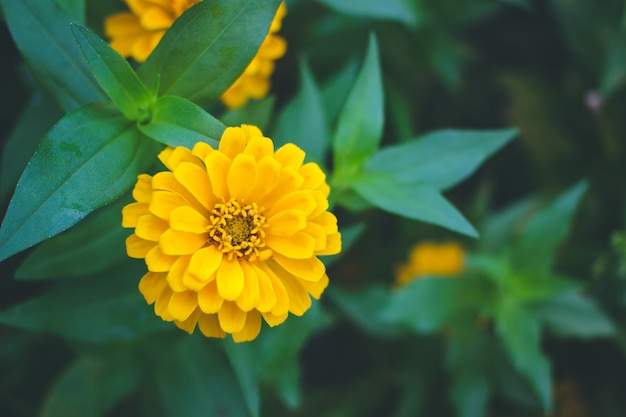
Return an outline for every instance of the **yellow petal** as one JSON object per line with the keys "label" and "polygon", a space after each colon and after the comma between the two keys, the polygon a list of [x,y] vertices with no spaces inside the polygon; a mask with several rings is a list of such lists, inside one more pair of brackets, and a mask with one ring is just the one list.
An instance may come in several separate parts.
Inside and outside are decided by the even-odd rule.
{"label": "yellow petal", "polygon": [[146,254],[145,261],[149,271],[158,272],[165,272],[169,271],[174,263],[178,258],[178,256],[167,255],[163,253],[163,252],[158,245],[153,248]]}
{"label": "yellow petal", "polygon": [[244,85],[244,89],[250,98],[260,99],[266,96],[269,91],[270,87],[270,83],[268,78],[257,74],[258,75],[248,76],[246,75],[242,76],[242,81]]}
{"label": "yellow petal", "polygon": [[227,181],[230,197],[247,201],[250,193],[255,187],[257,180],[257,174],[256,161],[252,155],[238,154],[233,160],[228,173]]}
{"label": "yellow petal", "polygon": [[231,333],[240,332],[243,328],[245,324],[246,317],[246,313],[240,310],[234,302],[225,301],[221,308],[218,312],[218,316],[220,327],[227,333]]}
{"label": "yellow petal", "polygon": [[215,272],[220,266],[222,262],[223,254],[212,244],[197,251],[193,254],[189,265],[188,272],[197,279],[202,282],[208,282],[213,277]]}
{"label": "yellow petal", "polygon": [[205,159],[206,168],[215,196],[221,198],[225,201],[229,201],[229,196],[227,184],[227,176],[231,165],[231,161],[223,152],[211,152]]}
{"label": "yellow petal", "polygon": [[186,291],[184,292],[174,292],[169,300],[168,309],[169,313],[175,320],[184,321],[191,315],[198,306],[197,294],[192,291]]}
{"label": "yellow petal", "polygon": [[[181,256],[175,261],[167,275],[167,280],[170,287],[174,292],[182,292],[188,290],[184,284],[183,277],[188,266],[190,260],[190,256]],[[184,320],[183,318],[178,320]]]}
{"label": "yellow petal", "polygon": [[136,15],[140,15],[144,13],[149,9],[155,5],[149,0],[125,0],[126,3],[134,14]]}
{"label": "yellow petal", "polygon": [[294,314],[300,316],[310,308],[311,304],[311,300],[309,294],[302,286],[299,281],[290,274],[279,268],[271,268],[276,274],[283,284],[288,295],[289,303],[289,312]]}
{"label": "yellow petal", "polygon": [[282,211],[289,210],[297,210],[301,211],[305,214],[308,215],[315,210],[317,203],[311,190],[299,190],[290,193],[284,196],[275,203],[264,215],[269,218]]}
{"label": "yellow petal", "polygon": [[274,253],[273,260],[289,273],[303,280],[315,282],[319,281],[325,274],[325,266],[316,256],[308,259],[294,259],[286,257],[277,253]]}
{"label": "yellow petal", "polygon": [[169,220],[169,214],[174,209],[181,206],[188,205],[182,197],[169,191],[155,191],[152,196],[152,199],[149,206],[149,211],[156,216],[164,220]]}
{"label": "yellow petal", "polygon": [[304,178],[303,188],[310,189],[316,189],[320,186],[325,183],[326,176],[321,169],[318,164],[311,162],[305,164],[300,167],[299,172]]}
{"label": "yellow petal", "polygon": [[285,166],[290,166],[298,170],[301,167],[305,157],[305,152],[297,146],[291,143],[287,143],[276,151],[275,158]]}
{"label": "yellow petal", "polygon": [[272,235],[266,235],[265,242],[271,249],[288,257],[296,259],[304,259],[311,258],[314,254],[316,244],[316,240],[308,234],[301,232],[296,232],[295,234],[289,237],[285,237]]}
{"label": "yellow petal", "polygon": [[139,290],[144,297],[147,303],[151,304],[155,302],[167,285],[166,274],[162,273],[149,272],[143,276],[139,283]]}
{"label": "yellow petal", "polygon": [[126,240],[126,249],[128,256],[132,258],[139,259],[145,258],[148,252],[156,246],[156,242],[150,241],[145,240],[138,237],[134,234],[131,234]]}
{"label": "yellow petal", "polygon": [[271,60],[275,60],[285,55],[287,48],[287,43],[285,39],[281,37],[276,35],[267,36],[261,45],[258,52],[258,56],[263,59]]}
{"label": "yellow petal", "polygon": [[258,178],[263,179],[258,182],[252,191],[249,196],[250,201],[259,202],[271,191],[275,188],[279,181],[280,177],[281,167],[280,163],[270,156],[266,156],[257,163],[257,168]]}
{"label": "yellow petal", "polygon": [[[139,19],[135,14],[125,12],[112,15],[106,18],[104,24],[104,29],[106,37],[114,39],[119,38],[132,38],[144,34],[145,30],[140,26]],[[123,56],[128,56],[128,54],[123,54]]]}
{"label": "yellow petal", "polygon": [[315,218],[328,209],[329,205],[327,196],[322,192],[318,190],[313,190],[312,193],[313,197],[315,200],[315,207],[313,211],[309,214],[310,218]]}
{"label": "yellow petal", "polygon": [[239,297],[235,300],[238,307],[243,311],[248,312],[258,305],[260,297],[260,293],[259,282],[256,271],[246,262],[240,262],[244,276],[244,283],[243,290]]}
{"label": "yellow petal", "polygon": [[342,247],[341,236],[339,232],[334,234],[328,235],[325,249],[318,251],[316,251],[316,255],[332,255],[336,254],[340,252]]}
{"label": "yellow petal", "polygon": [[245,149],[244,154],[253,156],[257,162],[268,156],[273,155],[274,149],[273,143],[270,139],[266,137],[260,136],[261,137],[256,137],[250,140]]}
{"label": "yellow petal", "polygon": [[333,234],[338,232],[337,219],[335,215],[331,212],[325,211],[313,219],[311,221],[323,227],[327,234]]}
{"label": "yellow petal", "polygon": [[166,29],[172,25],[174,20],[170,14],[165,10],[159,7],[152,7],[145,11],[141,16],[140,21],[143,27],[149,30],[153,30]]}
{"label": "yellow petal", "polygon": [[207,174],[205,170],[197,165],[189,162],[182,162],[176,169],[174,172],[174,176],[195,198],[204,207],[211,210],[216,201],[213,195],[211,185]]}
{"label": "yellow petal", "polygon": [[312,237],[315,241],[315,252],[326,249],[327,239],[327,234],[324,228],[317,223],[309,222],[306,227],[302,232]]}
{"label": "yellow petal", "polygon": [[266,266],[265,265],[263,269],[266,273],[272,284],[273,289],[276,295],[277,302],[275,306],[269,311],[276,316],[281,316],[289,311],[289,296],[281,279],[277,276],[275,272]]}
{"label": "yellow petal", "polygon": [[206,233],[210,224],[209,220],[190,206],[181,206],[171,211],[169,220],[170,226],[173,230],[196,233]]}
{"label": "yellow petal", "polygon": [[[208,281],[202,281],[190,274],[188,268],[183,275],[183,284],[187,289],[192,290],[198,292],[202,290],[206,286]],[[210,278],[210,280],[215,280],[216,274],[213,274]]]}
{"label": "yellow petal", "polygon": [[259,205],[268,208],[272,207],[275,203],[277,201],[288,194],[299,189],[305,179],[292,167],[283,167],[280,172],[279,180],[272,190],[264,197]]}
{"label": "yellow petal", "polygon": [[135,203],[131,203],[125,206],[122,210],[122,227],[127,228],[132,228],[136,227],[138,218],[149,213],[148,209],[149,205],[148,203],[141,203],[137,202]]}
{"label": "yellow petal", "polygon": [[267,273],[262,269],[253,264],[251,266],[255,271],[257,276],[257,280],[259,285],[259,300],[256,307],[258,311],[264,312],[268,312],[276,306],[277,302],[277,296],[273,286],[273,284]]}
{"label": "yellow petal", "polygon": [[283,323],[287,318],[288,317],[288,313],[280,314],[282,315],[277,315],[270,313],[262,313],[263,317],[266,322],[270,327],[274,327],[278,325]]}
{"label": "yellow petal", "polygon": [[198,158],[194,156],[190,150],[181,146],[173,148],[166,148],[159,156],[161,160],[168,169],[173,172],[178,168],[181,163],[186,162],[192,163],[197,165],[201,168],[201,163]]}
{"label": "yellow petal", "polygon": [[226,334],[220,326],[218,318],[216,314],[207,315],[205,314],[200,314],[198,321],[198,326],[203,335],[207,337],[224,338]]}
{"label": "yellow petal", "polygon": [[165,321],[171,322],[175,319],[170,315],[168,311],[168,307],[169,301],[172,295],[172,290],[167,285],[162,291],[156,300],[154,306],[154,310],[156,315],[160,317]]}
{"label": "yellow petal", "polygon": [[243,271],[238,261],[234,259],[230,260],[224,258],[217,272],[217,286],[220,296],[226,300],[233,301],[242,293],[244,284],[244,276]]}
{"label": "yellow petal", "polygon": [[314,282],[301,280],[300,283],[305,290],[312,296],[317,299],[319,299],[324,290],[328,286],[329,282],[328,276],[325,273],[321,280]]}
{"label": "yellow petal", "polygon": [[197,142],[194,146],[192,150],[192,154],[199,158],[200,160],[204,160],[208,154],[214,151],[214,150],[208,143],[202,142]]}
{"label": "yellow petal", "polygon": [[190,315],[186,320],[182,321],[178,320],[174,320],[175,325],[179,328],[185,331],[191,335],[195,329],[196,325],[201,314],[200,310],[196,308]]}
{"label": "yellow petal", "polygon": [[166,31],[160,31],[158,32],[146,32],[143,36],[136,38],[132,48],[131,53],[132,58],[139,62],[144,62],[154,49],[158,43],[165,32]]}
{"label": "yellow petal", "polygon": [[191,254],[202,247],[207,243],[206,234],[202,234],[176,231],[168,229],[161,236],[159,243],[163,252],[169,255],[184,255]]}
{"label": "yellow petal", "polygon": [[232,333],[233,340],[238,343],[254,340],[258,335],[260,331],[261,325],[261,317],[258,311],[249,311],[246,316],[244,328],[241,331]]}
{"label": "yellow petal", "polygon": [[229,159],[233,160],[235,156],[243,152],[245,148],[247,142],[247,138],[246,133],[244,129],[240,127],[228,127],[223,133],[219,145],[219,150],[226,155]]}
{"label": "yellow petal", "polygon": [[138,202],[147,203],[151,200],[152,188],[152,177],[147,174],[139,174],[137,182],[133,189],[132,194],[133,198]]}
{"label": "yellow petal", "polygon": [[302,211],[295,209],[291,210],[286,210],[278,212],[268,219],[269,228],[267,229],[267,233],[278,236],[288,237],[305,228],[307,224],[306,214]]}
{"label": "yellow petal", "polygon": [[167,222],[151,214],[147,214],[138,218],[136,227],[135,228],[135,234],[139,237],[143,239],[152,241],[157,242],[165,231],[168,230],[169,226]]}
{"label": "yellow petal", "polygon": [[219,294],[217,289],[217,285],[215,281],[210,281],[204,288],[198,292],[198,304],[200,308],[204,313],[208,314],[217,313],[223,305],[224,300]]}
{"label": "yellow petal", "polygon": [[[209,211],[195,198],[191,192],[176,179],[173,172],[167,171],[157,173],[153,178],[152,183],[155,190],[162,190],[171,191],[173,194],[178,196],[182,202],[181,205],[190,205],[201,214],[207,216]],[[167,216],[166,220],[170,218]]]}

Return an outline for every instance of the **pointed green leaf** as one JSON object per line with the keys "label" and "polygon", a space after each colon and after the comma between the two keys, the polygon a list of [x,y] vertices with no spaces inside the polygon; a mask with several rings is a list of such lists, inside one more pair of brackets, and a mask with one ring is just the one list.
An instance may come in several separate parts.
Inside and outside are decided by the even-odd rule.
{"label": "pointed green leaf", "polygon": [[412,26],[418,25],[419,17],[408,5],[406,1],[402,0],[389,0],[385,1],[373,0],[317,0],[321,3],[338,12],[361,18],[365,18],[396,21]]}
{"label": "pointed green leaf", "polygon": [[38,245],[26,258],[16,272],[16,278],[27,280],[40,280],[58,278],[72,278],[84,276],[106,270],[116,266],[128,260],[125,247],[125,241],[130,232],[121,227],[121,214],[123,206],[129,202],[124,199],[120,200],[91,214],[73,228]]}
{"label": "pointed green leaf", "polygon": [[62,12],[53,1],[27,0],[0,0],[0,4],[12,35],[21,53],[28,62],[40,81],[61,105],[64,110],[70,111],[91,102],[107,100],[91,74],[71,33],[70,24],[77,20]]}
{"label": "pointed green leaf", "polygon": [[190,149],[198,142],[206,142],[216,147],[225,127],[222,123],[201,108],[189,101],[179,97],[171,96],[162,96],[152,105],[152,114],[150,122],[145,124],[139,124],[138,128],[147,136],[157,141],[172,147],[184,146]]}
{"label": "pointed green leaf", "polygon": [[3,148],[0,166],[0,201],[9,198],[20,176],[43,136],[63,114],[57,103],[47,94],[39,91],[32,96],[27,108],[23,111],[6,141]]}
{"label": "pointed green leaf", "polygon": [[333,142],[334,159],[338,177],[350,177],[356,175],[363,165],[376,151],[381,141],[384,121],[384,101],[377,43],[373,33],[369,39],[369,44],[363,66],[354,84],[340,115]]}
{"label": "pointed green leaf", "polygon": [[453,326],[449,332],[446,347],[446,365],[452,376],[451,396],[459,417],[483,417],[485,413],[491,389],[491,382],[489,378],[489,371],[492,365],[491,344],[489,335],[478,330],[472,322],[471,324]]}
{"label": "pointed green leaf", "polygon": [[85,0],[54,0],[57,4],[59,8],[69,15],[77,19],[80,24],[85,23]]}
{"label": "pointed green leaf", "polygon": [[405,217],[441,226],[466,235],[474,237],[478,236],[477,232],[457,210],[435,189],[428,185],[420,183],[412,184],[400,182],[394,178],[383,174],[365,174],[354,180],[351,185],[358,194],[376,206],[386,211]]}
{"label": "pointed green leaf", "polygon": [[532,306],[533,311],[543,322],[547,324],[554,334],[564,337],[578,337],[582,338],[605,337],[610,337],[616,335],[616,330],[615,326],[607,316],[597,305],[593,300],[577,292],[571,291]]}
{"label": "pointed green leaf", "polygon": [[229,339],[224,339],[224,345],[225,351],[239,383],[248,409],[252,417],[259,417],[260,410],[259,373],[258,375],[259,368],[256,355],[252,345],[248,343],[236,343]]}
{"label": "pointed green leaf", "polygon": [[546,268],[549,267],[555,250],[565,239],[569,233],[570,225],[576,209],[587,187],[586,182],[580,182],[564,192],[556,198],[548,205],[532,216],[523,229],[520,235],[514,244],[513,249],[514,261],[520,265],[532,265]]}
{"label": "pointed green leaf", "polygon": [[204,0],[195,5],[178,18],[162,39],[157,47],[140,68],[138,74],[146,85],[153,85],[159,75],[161,79],[159,95],[173,95],[180,96],[203,106],[215,101],[241,74],[255,55],[267,33],[281,0]]}
{"label": "pointed green leaf", "polygon": [[422,333],[427,333],[436,331],[443,325],[462,314],[472,310],[477,310],[485,301],[488,291],[483,282],[476,279],[449,277],[451,278],[440,277],[432,278],[424,277],[415,280],[391,293],[388,305],[380,314],[385,321],[407,326],[415,331]]}
{"label": "pointed green leaf", "polygon": [[0,323],[25,329],[56,334],[71,340],[93,343],[106,343],[130,340],[143,335],[169,328],[169,325],[154,315],[153,308],[147,305],[137,288],[137,284],[145,268],[140,262],[134,262],[130,268],[128,264],[116,270],[93,276],[86,279],[64,283],[59,285],[47,293],[0,312]]}
{"label": "pointed green leaf", "polygon": [[42,417],[103,417],[110,411],[113,406],[132,391],[140,381],[141,371],[139,358],[132,357],[125,352],[114,351],[111,354],[94,357],[84,356],[75,361],[61,376],[52,387],[46,398],[41,414]]}
{"label": "pointed green leaf", "polygon": [[542,352],[540,348],[540,325],[536,317],[522,307],[512,302],[503,302],[498,308],[496,314],[496,329],[506,348],[517,371],[524,375],[533,387],[535,394],[539,397],[544,411],[549,412],[552,406],[552,387],[550,362]]}
{"label": "pointed green leaf", "polygon": [[470,175],[491,155],[508,143],[518,132],[514,129],[504,129],[492,131],[467,131],[445,130],[432,132],[408,142],[398,145],[386,147],[375,154],[367,163],[367,171],[385,173],[391,175],[404,182],[423,182],[439,190],[450,188]]}
{"label": "pointed green leaf", "polygon": [[159,362],[156,374],[156,382],[158,389],[158,398],[163,404],[167,416],[201,417],[222,415],[236,417],[245,417],[249,416],[246,406],[242,400],[242,393],[235,376],[225,357],[214,340],[208,340],[200,335],[195,335],[199,337],[186,337],[176,346],[163,353],[162,358]]}
{"label": "pointed green leaf", "polygon": [[324,161],[329,141],[329,132],[321,95],[307,62],[301,59],[300,66],[301,87],[297,95],[284,109],[278,117],[275,130],[272,136],[277,147],[286,143],[294,143],[304,150],[310,160],[320,163]]}
{"label": "pointed green leaf", "polygon": [[21,176],[0,229],[0,261],[41,241],[51,237],[69,228],[95,209],[115,200],[133,185],[139,173],[143,172],[153,163],[157,150],[154,142],[149,140],[134,128],[132,124],[114,109],[98,105],[89,105],[67,115],[56,124],[43,139],[27,168]]}
{"label": "pointed green leaf", "polygon": [[153,99],[152,95],[139,79],[128,62],[105,42],[83,26],[72,23],[71,27],[75,38],[81,49],[84,57],[100,85],[113,102],[128,119],[133,120],[143,119],[147,116],[149,104]]}

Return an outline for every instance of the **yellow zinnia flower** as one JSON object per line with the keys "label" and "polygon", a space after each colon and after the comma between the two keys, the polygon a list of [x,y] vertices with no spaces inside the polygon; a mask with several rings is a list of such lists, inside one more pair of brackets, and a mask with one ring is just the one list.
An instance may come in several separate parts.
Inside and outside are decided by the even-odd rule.
{"label": "yellow zinnia flower", "polygon": [[[155,48],[167,30],[183,12],[201,0],[125,0],[131,12],[123,12],[108,17],[104,23],[105,35],[111,39],[110,46],[124,57],[131,57],[139,62],[144,62]],[[266,96],[270,87],[269,79],[274,69],[274,61],[282,57],[286,52],[287,45],[285,39],[276,34],[281,28],[282,20],[286,13],[286,7],[283,1],[279,7],[266,37],[255,56],[241,75],[221,97],[222,102],[229,108],[237,108],[246,104],[249,99],[259,99]]]}
{"label": "yellow zinnia flower", "polygon": [[139,288],[148,303],[155,304],[155,313],[166,321],[172,321],[180,328],[191,333],[197,325],[202,333],[209,337],[223,337],[229,332],[237,342],[253,340],[259,332],[262,317],[270,327],[282,323],[290,313],[301,316],[311,305],[310,295],[318,299],[328,284],[325,266],[316,256],[336,254],[342,248],[335,215],[327,211],[329,190],[324,174],[316,163],[302,163],[306,154],[297,146],[288,144],[275,151],[271,141],[255,126],[244,126],[225,129],[217,150],[205,143],[197,143],[192,150],[181,147],[166,149],[158,156],[168,169],[153,176],[141,174],[133,191],[134,202],[124,207],[122,225],[136,230],[126,241],[128,256],[145,259],[148,271],[140,281]]}
{"label": "yellow zinnia flower", "polygon": [[462,247],[456,243],[438,244],[428,242],[415,245],[412,249],[410,253],[408,262],[399,267],[396,272],[396,284],[406,284],[417,278],[428,276],[455,276],[461,274],[464,269],[464,251]]}

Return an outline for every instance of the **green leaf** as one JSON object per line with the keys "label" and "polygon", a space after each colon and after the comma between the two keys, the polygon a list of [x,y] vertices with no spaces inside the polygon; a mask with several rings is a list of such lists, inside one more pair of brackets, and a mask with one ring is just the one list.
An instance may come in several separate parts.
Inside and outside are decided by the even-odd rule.
{"label": "green leaf", "polygon": [[554,334],[563,337],[578,337],[582,338],[605,337],[611,337],[615,336],[616,332],[615,326],[603,311],[598,307],[594,301],[577,292],[571,291],[532,306],[533,313],[547,325]]}
{"label": "green leaf", "polygon": [[396,178],[382,174],[364,174],[350,184],[359,195],[381,209],[405,217],[441,226],[472,237],[477,237],[478,235],[474,228],[467,221],[437,190],[428,185],[420,183],[410,184],[398,181]]}
{"label": "green leaf", "polygon": [[576,209],[587,187],[586,182],[580,182],[564,192],[530,218],[515,242],[513,246],[514,261],[521,266],[531,264],[535,266],[549,268],[555,250],[565,239],[569,232],[572,219]]}
{"label": "green leaf", "polygon": [[448,334],[448,341],[446,345],[446,365],[452,376],[452,386],[450,392],[452,399],[457,411],[457,415],[461,417],[481,417],[485,415],[487,404],[491,390],[490,369],[492,365],[490,336],[472,324],[468,324],[453,326]]}
{"label": "green leaf", "polygon": [[54,0],[60,9],[69,15],[77,19],[80,24],[84,23],[85,19],[85,0]]}
{"label": "green leaf", "polygon": [[360,328],[369,333],[381,337],[390,337],[398,335],[402,330],[396,321],[385,315],[391,304],[391,294],[388,288],[378,285],[372,285],[358,291],[348,291],[340,289],[336,287],[332,287],[327,290],[330,298],[345,315]]}
{"label": "green leaf", "polygon": [[375,36],[371,33],[367,52],[363,66],[350,92],[339,118],[333,142],[334,159],[337,177],[341,178],[354,176],[377,149],[381,140],[384,121],[384,101],[377,43]]}
{"label": "green leaf", "polygon": [[540,327],[538,319],[525,309],[516,303],[505,301],[499,305],[496,314],[496,329],[508,352],[517,371],[524,375],[533,387],[535,393],[540,399],[544,411],[549,412],[552,406],[552,387],[550,362],[540,350]]}
{"label": "green leaf", "polygon": [[236,343],[229,338],[223,341],[225,350],[243,393],[244,398],[249,411],[252,417],[259,417],[260,412],[259,371],[256,352],[255,352],[251,343]]}
{"label": "green leaf", "polygon": [[346,64],[323,85],[322,92],[323,107],[326,113],[326,118],[331,127],[337,120],[359,72],[359,64],[357,59],[350,59]]}
{"label": "green leaf", "polygon": [[139,79],[128,62],[105,42],[83,26],[72,24],[72,32],[82,51],[84,57],[100,85],[113,102],[128,119],[141,121],[148,116],[149,106],[153,99],[152,95]]}
{"label": "green leaf", "polygon": [[366,169],[369,172],[378,172],[388,174],[403,182],[422,182],[440,190],[450,188],[470,175],[491,155],[497,151],[517,135],[515,128],[491,131],[468,131],[446,130],[432,132],[408,142],[398,145],[387,147],[379,151],[368,161]]}
{"label": "green leaf", "polygon": [[266,35],[281,0],[205,0],[188,9],[181,17],[177,19],[145,62],[139,69],[139,75],[146,85],[153,85],[160,75],[160,95],[171,95],[180,96],[202,106],[209,104],[217,99],[241,74],[255,55]]}
{"label": "green leaf", "polygon": [[54,97],[65,111],[70,111],[91,102],[107,100],[105,96],[92,76],[72,35],[69,24],[77,20],[63,13],[53,1],[27,0],[16,1],[12,0],[0,0],[0,4],[12,35],[20,51],[42,84]]}
{"label": "green leaf", "polygon": [[78,358],[61,376],[52,387],[46,398],[41,414],[42,417],[98,417],[105,416],[113,406],[131,392],[140,382],[141,371],[139,358],[133,357],[124,352],[119,353],[114,351],[115,353],[96,357],[84,356]]}
{"label": "green leaf", "polygon": [[382,2],[378,0],[317,0],[322,4],[338,12],[361,18],[365,18],[396,21],[412,26],[416,26],[419,20],[419,16],[408,5],[406,1],[402,0],[389,0]]}
{"label": "green leaf", "polygon": [[385,321],[399,324],[421,333],[428,333],[436,331],[444,324],[465,314],[476,314],[484,303],[489,293],[483,282],[476,279],[451,277],[437,277],[433,278],[426,277],[415,280],[407,285],[397,289],[391,293],[388,305],[380,314]]}
{"label": "green leaf", "polygon": [[288,103],[277,119],[275,131],[273,135],[276,145],[282,145],[286,143],[292,143],[297,145],[305,151],[308,159],[323,164],[329,141],[329,131],[320,91],[314,79],[308,64],[305,60],[301,60],[300,67],[301,87],[295,98]]}
{"label": "green leaf", "polygon": [[43,242],[30,253],[16,272],[16,278],[27,280],[40,280],[56,278],[70,278],[83,276],[106,270],[116,266],[128,260],[125,248],[125,241],[130,232],[121,227],[121,212],[124,205],[129,202],[120,200],[91,214],[84,220],[71,229],[53,238]]}
{"label": "green leaf", "polygon": [[271,120],[274,111],[275,101],[275,97],[270,96],[260,100],[250,101],[243,107],[225,112],[219,119],[227,126],[239,126],[243,124],[247,124],[257,126],[261,131],[265,132]]}
{"label": "green leaf", "polygon": [[224,357],[215,340],[208,340],[200,335],[196,337],[186,337],[176,346],[164,353],[157,369],[156,381],[158,388],[158,399],[162,402],[167,416],[201,417],[225,415],[231,417],[245,417],[249,416],[246,406],[242,400],[242,393],[232,370],[228,365],[228,360]]}
{"label": "green leaf", "polygon": [[170,328],[170,326],[154,315],[153,307],[147,305],[137,289],[137,284],[145,267],[137,261],[132,268],[124,267],[85,279],[63,283],[42,295],[0,312],[0,323],[25,329],[56,334],[72,340],[91,343],[106,343],[131,340],[143,335]]}
{"label": "green leaf", "polygon": [[501,281],[503,290],[519,301],[539,301],[551,298],[568,291],[576,290],[580,288],[580,284],[572,280],[544,271],[533,269],[521,271],[511,271]]}
{"label": "green leaf", "polygon": [[114,109],[98,105],[89,105],[67,115],[56,124],[43,139],[19,181],[0,229],[0,261],[41,241],[51,237],[69,228],[95,209],[113,201],[131,187],[136,180],[138,174],[143,172],[153,163],[156,151],[154,142],[148,140]]}
{"label": "green leaf", "polygon": [[151,121],[146,124],[138,124],[138,128],[147,136],[157,141],[172,147],[183,146],[192,149],[197,142],[206,142],[214,147],[218,147],[218,142],[225,128],[223,124],[201,108],[189,101],[179,97],[171,96],[162,96],[153,104]]}
{"label": "green leaf", "polygon": [[262,330],[255,344],[258,349],[258,356],[262,370],[261,375],[263,379],[271,385],[282,400],[291,408],[297,407],[300,403],[300,367],[299,354],[306,341],[310,338],[313,333],[329,325],[331,321],[314,299],[311,308],[302,317],[289,317],[287,321],[279,326],[266,331]]}
{"label": "green leaf", "polygon": [[0,200],[8,198],[13,190],[20,176],[34,152],[41,138],[63,114],[54,100],[48,95],[39,90],[34,94],[25,110],[21,114],[7,140],[2,151],[2,160],[0,166]]}

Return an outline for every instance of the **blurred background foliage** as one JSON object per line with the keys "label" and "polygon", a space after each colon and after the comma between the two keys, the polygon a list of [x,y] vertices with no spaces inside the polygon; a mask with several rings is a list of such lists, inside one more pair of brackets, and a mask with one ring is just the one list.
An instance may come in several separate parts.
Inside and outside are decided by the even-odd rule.
{"label": "blurred background foliage", "polygon": [[[256,123],[278,142],[292,141],[295,127],[328,139],[361,66],[370,33],[376,33],[385,96],[383,146],[399,144],[434,130],[518,128],[518,136],[467,179],[444,193],[480,232],[478,240],[366,207],[343,205],[336,209],[344,237],[345,251],[329,265],[330,289],[305,317],[292,317],[281,327],[263,330],[257,341],[244,345],[190,336],[162,324],[134,289],[144,266],[123,256],[124,230],[113,227],[125,197],[112,208],[96,211],[75,229],[5,261],[0,269],[0,415],[5,416],[333,416],[476,416],[623,416],[626,409],[626,247],[625,217],[626,133],[626,3],[615,0],[293,0],[281,31],[290,47],[273,74],[273,96],[229,113],[215,105],[209,110],[226,124]],[[18,52],[5,24],[0,27],[1,56],[0,136],[3,142],[0,210],[5,211],[16,180],[41,137],[64,113],[43,89]],[[417,242],[456,242],[466,249],[465,268],[456,278],[423,277],[404,287],[394,286],[395,272]],[[56,0],[58,5],[102,36],[103,17],[125,6],[114,0]],[[86,239],[81,233],[103,237],[89,242],[101,251],[98,258],[64,250]],[[309,155],[333,169],[321,150],[309,149]],[[28,260],[53,259],[53,265]]]}

